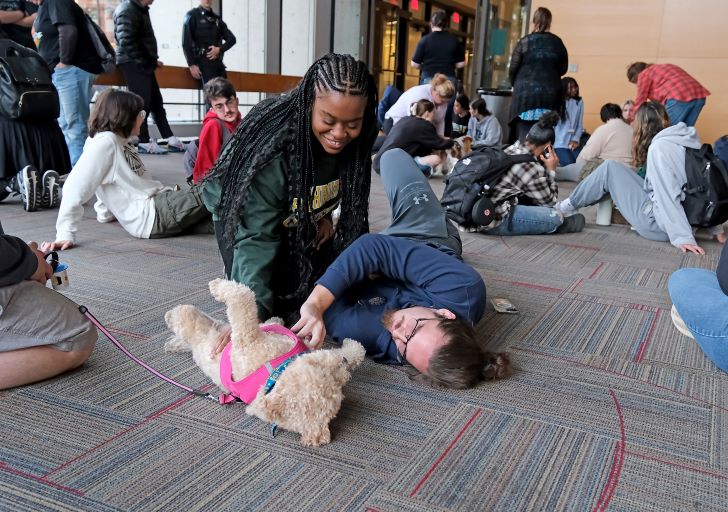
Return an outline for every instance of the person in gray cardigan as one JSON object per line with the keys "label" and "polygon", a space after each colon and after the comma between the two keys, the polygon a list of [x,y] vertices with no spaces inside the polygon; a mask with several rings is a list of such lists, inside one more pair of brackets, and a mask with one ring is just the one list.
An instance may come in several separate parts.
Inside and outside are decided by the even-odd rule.
{"label": "person in gray cardigan", "polygon": [[35,242],[26,243],[15,236],[5,235],[0,224],[0,389],[7,389],[43,380],[81,366],[91,356],[97,337],[97,331],[79,311],[77,305],[54,290],[44,285],[54,272]]}

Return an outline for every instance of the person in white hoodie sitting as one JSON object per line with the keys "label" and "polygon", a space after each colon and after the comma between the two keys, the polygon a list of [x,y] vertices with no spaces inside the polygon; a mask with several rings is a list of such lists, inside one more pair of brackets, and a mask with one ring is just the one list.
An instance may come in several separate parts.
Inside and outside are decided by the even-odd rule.
{"label": "person in white hoodie sitting", "polygon": [[[671,126],[666,110],[660,103],[650,102],[642,105],[635,114],[633,153],[635,166],[646,165],[645,179],[624,163],[608,159],[577,185],[568,198],[556,204],[555,208],[566,216],[573,215],[579,209],[599,202],[605,195],[610,194],[612,199],[630,225],[643,237],[655,241],[667,241],[682,251],[702,255],[706,252],[697,243],[681,203],[684,196],[683,187],[687,181],[685,166],[685,148],[701,148],[694,128],[681,123]],[[710,230],[720,242],[725,242],[722,226],[716,226]]]}
{"label": "person in white hoodie sitting", "polygon": [[77,231],[84,212],[84,204],[96,194],[97,201],[94,206],[98,221],[104,223],[116,220],[131,235],[138,238],[159,238],[179,235],[186,231],[213,233],[210,214],[203,204],[197,186],[184,191],[176,190],[151,178],[130,139],[138,134],[145,117],[142,98],[131,92],[109,89],[100,94],[89,120],[89,135],[81,156],[69,175],[64,186],[56,227],[56,242],[44,242],[41,247],[44,251],[69,249],[76,244]]}
{"label": "person in white hoodie sitting", "polygon": [[488,111],[485,101],[481,98],[477,98],[471,102],[469,110],[471,115],[468,125],[467,135],[473,138],[472,147],[474,148],[486,146],[493,146],[501,144],[502,136],[502,131],[498,119]]}

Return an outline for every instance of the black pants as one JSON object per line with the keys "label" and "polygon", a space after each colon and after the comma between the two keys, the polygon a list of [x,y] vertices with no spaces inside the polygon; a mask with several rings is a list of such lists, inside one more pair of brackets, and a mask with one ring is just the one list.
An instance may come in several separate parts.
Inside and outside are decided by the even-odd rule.
{"label": "black pants", "polygon": [[198,67],[200,69],[202,85],[206,84],[210,80],[217,77],[227,78],[226,69],[221,59],[210,60],[206,59],[202,59]]}
{"label": "black pants", "polygon": [[144,69],[138,64],[134,62],[130,62],[118,65],[129,90],[141,96],[144,103],[144,109],[147,113],[147,118],[141,126],[139,140],[142,143],[146,143],[150,140],[147,122],[149,114],[152,115],[162,137],[168,138],[174,135],[168,123],[164,106],[162,95],[153,70]]}

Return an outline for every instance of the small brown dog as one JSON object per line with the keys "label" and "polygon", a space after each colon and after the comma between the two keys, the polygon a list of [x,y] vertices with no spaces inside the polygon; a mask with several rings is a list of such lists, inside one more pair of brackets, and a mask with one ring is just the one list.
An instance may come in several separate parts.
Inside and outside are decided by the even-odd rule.
{"label": "small brown dog", "polygon": [[[341,390],[351,377],[350,371],[360,365],[366,356],[362,344],[347,338],[339,349],[315,350],[300,355],[289,363],[268,393],[262,386],[246,409],[246,413],[276,424],[284,429],[301,433],[300,443],[305,446],[317,446],[330,442],[329,422],[338,414],[344,396]],[[258,323],[257,308],[253,291],[245,285],[218,278],[208,284],[213,298],[227,305],[227,316],[232,330],[230,356],[233,381],[240,381],[270,361],[288,352],[292,345],[292,339],[286,335],[261,330]],[[194,361],[211,380],[226,393],[230,391],[223,384],[220,368],[221,355],[211,356],[225,324],[210,317],[191,305],[179,305],[165,314],[165,321],[175,335],[164,345],[167,352],[192,351]]]}
{"label": "small brown dog", "polygon": [[457,161],[468,156],[472,153],[472,137],[466,135],[455,139],[453,147],[447,150],[442,150],[435,153],[440,156],[441,162],[433,174],[439,172],[444,176],[448,176],[454,167]]}

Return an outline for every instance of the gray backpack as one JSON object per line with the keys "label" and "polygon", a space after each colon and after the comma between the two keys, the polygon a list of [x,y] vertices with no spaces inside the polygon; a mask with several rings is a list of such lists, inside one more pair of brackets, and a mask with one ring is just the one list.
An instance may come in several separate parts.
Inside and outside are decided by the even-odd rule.
{"label": "gray backpack", "polygon": [[[183,158],[184,165],[187,177],[187,182],[191,183],[194,169],[199,148],[199,140],[195,140],[187,144]],[[224,121],[216,117],[215,119],[220,125],[222,132],[222,140],[221,151],[232,137],[234,132],[230,131],[227,127]]]}

